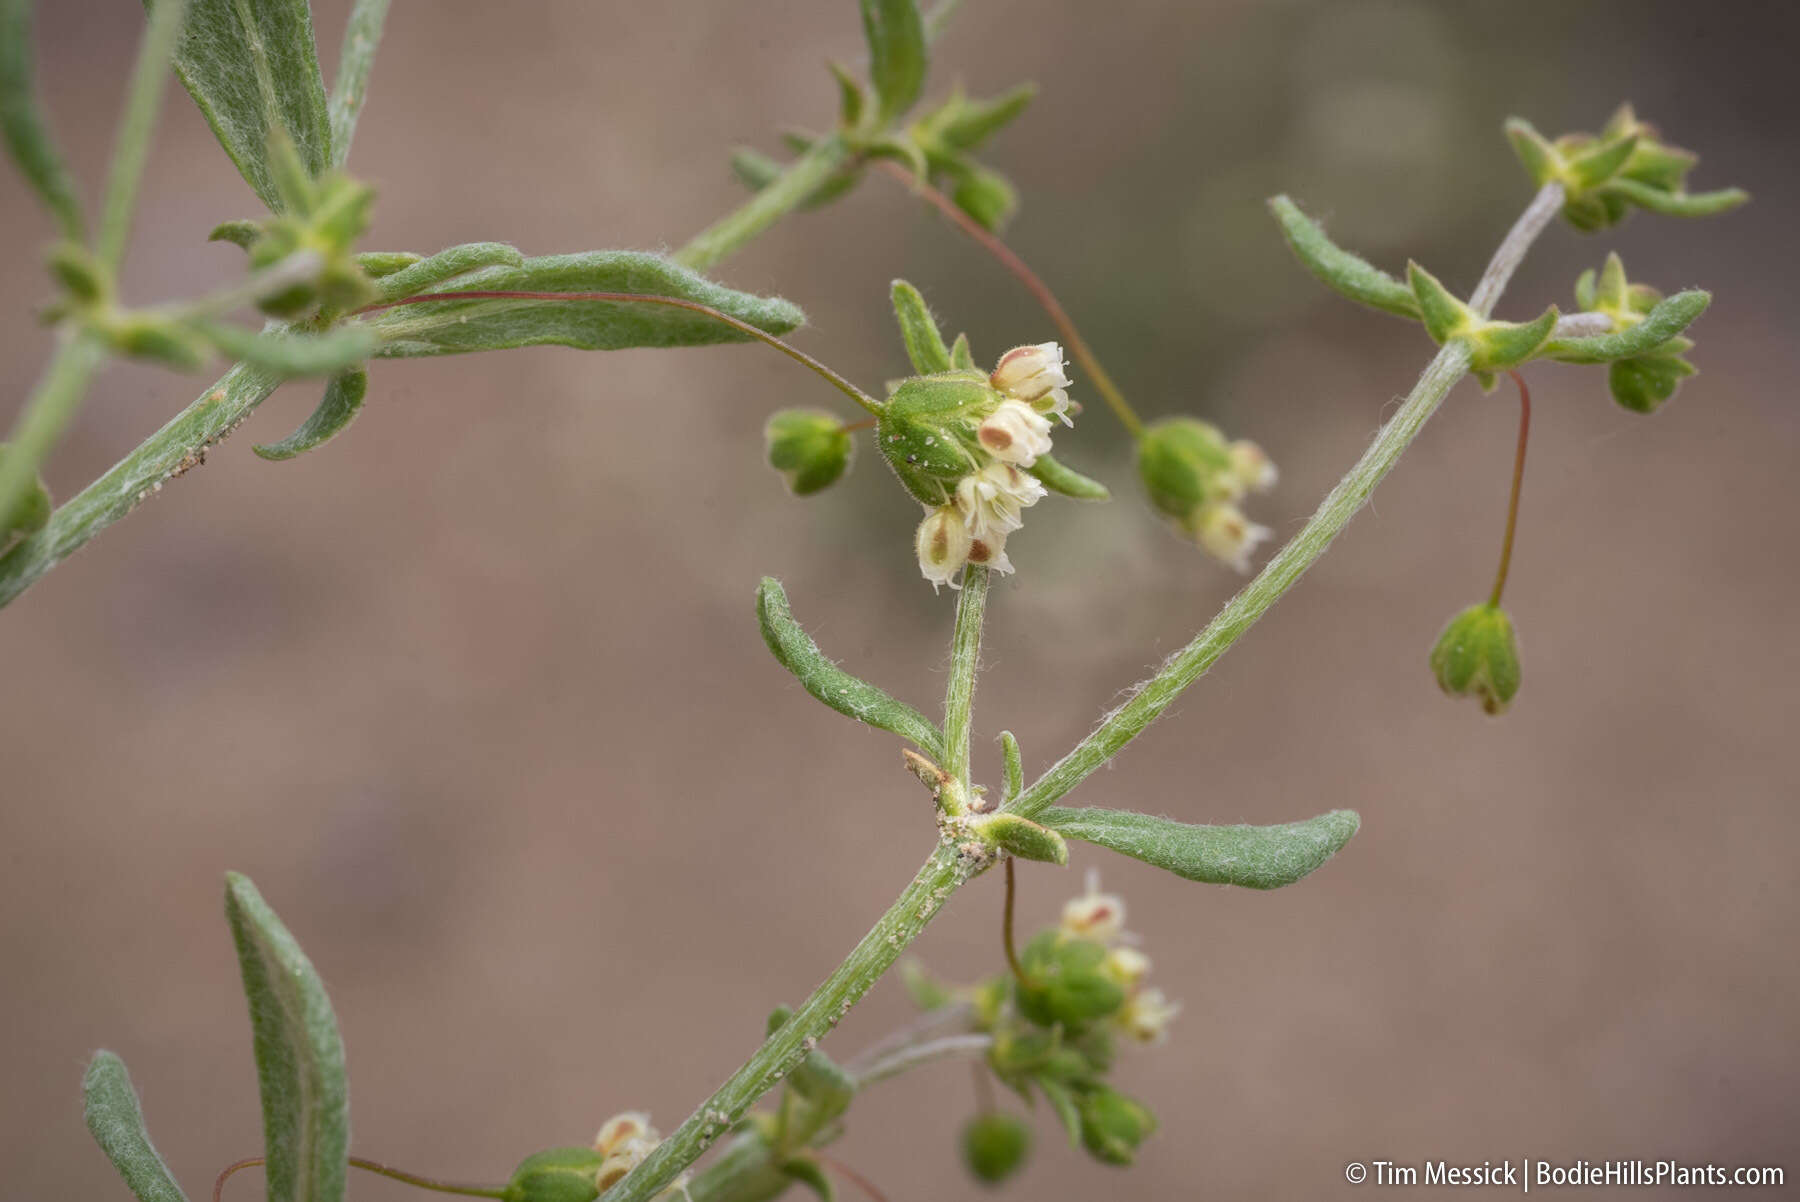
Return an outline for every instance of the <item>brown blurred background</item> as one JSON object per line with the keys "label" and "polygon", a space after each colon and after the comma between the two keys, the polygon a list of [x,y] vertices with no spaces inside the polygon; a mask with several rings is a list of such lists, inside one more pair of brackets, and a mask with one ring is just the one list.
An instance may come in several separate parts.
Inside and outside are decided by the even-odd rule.
{"label": "brown blurred background", "polygon": [[[1502,307],[1533,314],[1614,247],[1644,280],[1717,290],[1693,357],[1703,372],[1654,420],[1616,409],[1597,370],[1533,367],[1539,413],[1509,603],[1523,635],[1525,688],[1504,721],[1438,695],[1423,661],[1443,620],[1485,592],[1500,532],[1516,402],[1464,385],[1332,554],[1155,729],[1073,798],[1206,821],[1280,821],[1353,805],[1366,825],[1347,851],[1301,886],[1271,894],[1197,887],[1092,848],[1021,877],[1025,921],[1046,921],[1092,865],[1126,896],[1161,985],[1187,1006],[1166,1046],[1126,1058],[1119,1081],[1162,1113],[1166,1131],[1123,1177],[1063,1148],[1048,1116],[1017,1198],[1337,1196],[1347,1160],[1634,1157],[1780,1165],[1800,1177],[1794,634],[1797,418],[1790,281],[1794,10],[1785,4],[1319,2],[1089,5],[970,0],[941,47],[932,90],[1041,81],[1040,101],[988,154],[1026,197],[1009,239],[1053,284],[1146,414],[1193,411],[1265,443],[1285,474],[1253,515],[1291,533],[1429,356],[1419,331],[1330,297],[1290,260],[1259,202],[1283,189],[1384,265],[1417,257],[1464,290],[1529,193],[1499,128],[1516,111],[1548,131],[1597,127],[1621,98],[1705,156],[1695,186],[1745,185],[1758,203],[1707,224],[1639,218],[1600,238],[1552,229]],[[260,1142],[248,1033],[218,899],[225,869],[250,872],[330,982],[349,1050],[357,1150],[450,1178],[497,1179],[536,1147],[584,1140],[608,1113],[641,1106],[671,1127],[752,1049],[771,1004],[800,999],[881,912],[931,845],[928,812],[893,743],[816,706],[765,654],[751,612],[757,576],[777,574],[828,653],[928,709],[941,693],[951,603],[921,583],[908,546],[916,511],[868,454],[838,489],[796,502],[761,463],[760,426],[773,408],[835,399],[778,355],[735,346],[685,353],[537,351],[376,366],[365,414],[332,446],[287,465],[250,455],[310,411],[317,386],[289,385],[208,461],[0,614],[4,989],[0,999],[0,1194],[20,1199],[126,1196],[83,1130],[77,1079],[92,1048],[120,1050],[142,1089],[151,1130],[191,1195]],[[834,93],[820,60],[861,54],[853,4],[456,3],[396,3],[351,165],[381,189],[371,247],[429,251],[464,239],[510,239],[529,252],[676,245],[742,198],[725,168],[731,147],[827,120]],[[1137,497],[1121,432],[1097,404],[1059,451],[1117,487],[1114,505],[1043,504],[1011,548],[1021,572],[996,591],[977,720],[981,772],[996,779],[1002,726],[1041,769],[1239,583],[1159,528]],[[826,211],[791,218],[716,273],[729,284],[793,297],[813,316],[798,342],[870,387],[903,370],[886,284],[905,274],[985,358],[1053,332],[1016,284],[886,178]],[[257,208],[185,96],[170,89],[127,281],[139,301],[193,294],[241,270],[207,230]],[[860,1101],[839,1154],[903,1200],[971,1196],[952,1143],[973,1102],[966,1068],[925,1069]],[[39,4],[43,87],[83,180],[98,181],[139,23],[136,0]],[[191,399],[205,381],[113,367],[47,471],[66,497]],[[17,404],[43,361],[43,219],[9,172],[0,183],[0,332]],[[937,971],[967,978],[998,963],[999,881],[983,878],[958,897],[915,949]],[[886,981],[831,1041],[844,1056],[901,1022],[910,1007]],[[328,78],[347,4],[317,5]],[[353,1197],[399,1200],[399,1187],[357,1179]]]}

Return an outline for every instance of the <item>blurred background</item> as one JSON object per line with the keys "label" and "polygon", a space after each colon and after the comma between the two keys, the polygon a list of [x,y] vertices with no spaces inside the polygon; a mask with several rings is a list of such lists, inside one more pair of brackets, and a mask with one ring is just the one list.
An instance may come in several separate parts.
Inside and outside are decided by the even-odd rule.
{"label": "blurred background", "polygon": [[[1502,315],[1533,315],[1616,248],[1636,279],[1718,292],[1696,331],[1698,376],[1654,419],[1618,410],[1596,369],[1532,367],[1538,413],[1508,603],[1522,634],[1525,687],[1504,720],[1438,694],[1424,657],[1447,616],[1486,594],[1501,530],[1517,402],[1464,383],[1331,555],[1161,722],[1071,799],[1206,821],[1283,821],[1351,805],[1363,833],[1303,885],[1270,894],[1198,886],[1079,844],[1071,869],[1021,872],[1023,923],[1048,922],[1092,866],[1125,898],[1160,985],[1186,1005],[1167,1045],[1128,1056],[1117,1078],[1166,1124],[1126,1176],[1066,1150],[1047,1113],[1018,1198],[1335,1196],[1347,1160],[1669,1158],[1800,1167],[1800,961],[1795,958],[1795,471],[1800,459],[1790,281],[1794,9],[1786,4],[1317,2],[1088,5],[969,0],[939,48],[930,94],[1041,82],[1036,106],[986,153],[1025,197],[1008,239],[1050,281],[1143,413],[1194,412],[1267,446],[1284,475],[1251,516],[1292,533],[1429,357],[1420,330],[1331,297],[1291,260],[1260,202],[1284,190],[1383,266],[1418,258],[1463,292],[1530,193],[1499,128],[1515,112],[1549,132],[1597,128],[1621,99],[1704,156],[1694,187],[1747,186],[1757,203],[1705,224],[1640,217],[1599,238],[1553,227],[1517,278]],[[220,894],[225,869],[252,874],[330,983],[349,1052],[357,1152],[454,1179],[503,1179],[518,1158],[640,1107],[671,1128],[753,1048],[771,1005],[804,997],[894,897],[932,844],[928,809],[894,742],[815,705],[765,653],[752,618],[757,577],[775,574],[828,654],[931,711],[942,691],[952,603],[920,581],[908,542],[918,513],[869,454],[828,494],[794,501],[762,462],[760,427],[772,409],[837,399],[780,356],[745,346],[676,353],[540,350],[375,366],[363,416],[330,447],[287,464],[251,455],[311,412],[318,386],[288,385],[232,440],[0,615],[0,940],[0,1195],[21,1199],[126,1196],[82,1127],[78,1076],[98,1045],[127,1057],[159,1146],[192,1195],[260,1143],[254,1072]],[[351,166],[381,189],[370,247],[417,250],[502,238],[532,253],[677,245],[739,201],[728,152],[829,120],[836,93],[820,62],[862,54],[849,0],[756,4],[472,3],[395,4]],[[995,781],[1003,726],[1041,770],[1240,584],[1168,533],[1139,500],[1123,434],[1077,376],[1089,413],[1058,450],[1117,489],[1111,506],[1047,501],[1009,548],[1020,573],[995,590],[977,718],[979,772]],[[790,296],[813,318],[796,341],[870,388],[904,370],[886,285],[904,274],[985,360],[1054,332],[1016,283],[892,181],[878,174],[828,211],[794,216],[714,273],[732,286]],[[205,233],[258,207],[183,93],[170,88],[126,282],[136,301],[195,294],[240,272],[240,253]],[[974,1100],[965,1066],[928,1068],[863,1098],[835,1152],[901,1199],[972,1196],[953,1147]],[[140,22],[132,0],[39,4],[42,88],[83,180],[98,181]],[[131,448],[207,382],[123,365],[109,369],[46,474],[64,498]],[[0,335],[17,405],[46,356],[40,252],[51,229],[10,172],[0,174]],[[984,877],[959,894],[914,949],[938,973],[967,979],[999,966],[1000,880]],[[890,979],[832,1037],[840,1059],[904,1021],[910,1005]],[[347,3],[316,5],[328,79]],[[369,1178],[354,1198],[409,1196]]]}

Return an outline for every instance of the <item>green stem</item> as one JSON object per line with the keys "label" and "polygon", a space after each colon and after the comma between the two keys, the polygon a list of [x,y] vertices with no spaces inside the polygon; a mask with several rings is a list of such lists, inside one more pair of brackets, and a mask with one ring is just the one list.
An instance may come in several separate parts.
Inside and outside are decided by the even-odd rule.
{"label": "green stem", "polygon": [[[0,515],[8,515],[33,486],[39,466],[77,410],[89,379],[104,357],[103,348],[87,334],[66,329],[34,392],[22,410],[8,439],[8,453],[0,459]],[[1,566],[12,558],[0,559]]]}
{"label": "green stem", "polygon": [[1520,402],[1520,420],[1502,550],[1489,604],[1490,608],[1499,607],[1508,577],[1514,545],[1531,420],[1531,403],[1529,389],[1518,371],[1510,369],[1509,374],[1519,390]]}
{"label": "green stem", "polygon": [[[1455,384],[1469,371],[1469,350],[1454,339],[1439,350],[1395,415],[1384,425],[1362,457],[1335,486],[1306,524],[1185,648],[1169,659],[1155,675],[1140,684],[1126,703],[1108,715],[1099,726],[1005,808],[1031,818],[1059,800],[1165,712],[1178,696],[1227,651],[1317,560],[1365,502]],[[1484,318],[1489,314],[1528,249],[1563,204],[1561,185],[1543,187],[1497,249],[1470,302]]]}
{"label": "green stem", "polygon": [[822,138],[743,205],[698,234],[671,256],[677,263],[703,273],[725,259],[799,205],[849,161],[849,150],[836,135]]}
{"label": "green stem", "polygon": [[96,250],[99,258],[109,274],[116,273],[122,261],[150,140],[166,86],[166,75],[186,9],[186,0],[158,0],[151,8],[130,82],[108,177]]}
{"label": "green stem", "polygon": [[351,1166],[423,1189],[456,1195],[502,1199],[507,1197],[505,1187],[476,1185],[444,1181],[415,1174],[365,1158],[350,1156],[347,1161]]}
{"label": "green stem", "polygon": [[946,758],[943,768],[963,785],[965,795],[974,800],[970,790],[969,768],[972,707],[990,573],[987,568],[971,564],[965,568],[962,589],[959,595],[952,641],[950,670],[944,709],[943,733]]}
{"label": "green stem", "polygon": [[345,28],[329,109],[333,166],[342,166],[347,158],[360,112],[366,99],[367,84],[380,40],[390,0],[357,0]]}
{"label": "green stem", "polygon": [[[839,966],[736,1072],[649,1156],[641,1166],[603,1196],[605,1202],[643,1202],[661,1190],[744,1115],[754,1103],[793,1069],[887,970],[929,922],[952,892],[968,879],[972,867],[951,848],[939,846],[899,898]],[[735,1182],[725,1197],[758,1196],[739,1193]],[[738,1155],[736,1147],[709,1175]]]}

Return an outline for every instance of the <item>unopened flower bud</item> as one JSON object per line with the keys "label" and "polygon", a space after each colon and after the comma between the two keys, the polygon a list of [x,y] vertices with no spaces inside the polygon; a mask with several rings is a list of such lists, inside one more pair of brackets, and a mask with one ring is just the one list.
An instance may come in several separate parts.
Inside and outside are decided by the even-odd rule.
{"label": "unopened flower bud", "polygon": [[1168,1024],[1179,1012],[1181,1006],[1168,1001],[1162,990],[1155,988],[1137,990],[1127,1000],[1117,1017],[1119,1024],[1132,1038],[1145,1043],[1158,1042],[1165,1038]]}
{"label": "unopened flower bud", "polygon": [[1122,1165],[1131,1163],[1141,1142],[1156,1130],[1157,1122],[1153,1114],[1140,1103],[1103,1085],[1084,1093],[1079,1104],[1083,1144],[1095,1158],[1109,1164]]}
{"label": "unopened flower bud", "polygon": [[1188,416],[1161,420],[1144,429],[1138,443],[1138,470],[1150,500],[1159,511],[1187,527],[1194,512],[1209,501],[1236,499],[1244,491],[1234,468],[1228,442],[1216,427]]}
{"label": "unopened flower bud", "polygon": [[972,537],[969,546],[967,561],[982,566],[999,575],[1011,575],[1015,569],[1005,551],[1006,535],[998,533],[991,533],[980,537]]}
{"label": "unopened flower bud", "polygon": [[1061,929],[1070,936],[1091,941],[1107,942],[1117,937],[1123,930],[1126,912],[1124,903],[1118,896],[1099,892],[1097,874],[1089,872],[1086,893],[1067,902],[1063,910],[1061,921]]}
{"label": "unopened flower bud", "polygon": [[962,1132],[962,1148],[964,1161],[972,1174],[983,1184],[996,1185],[1008,1178],[1022,1166],[1030,1150],[1031,1130],[1027,1124],[1013,1116],[998,1112],[987,1112],[970,1120]]}
{"label": "unopened flower bud", "polygon": [[818,411],[792,409],[776,412],[764,429],[769,464],[785,475],[789,489],[796,495],[806,496],[823,490],[841,477],[849,465],[853,447],[852,437],[834,415]]}
{"label": "unopened flower bud", "polygon": [[955,505],[945,505],[928,513],[918,528],[915,539],[915,546],[922,574],[936,587],[945,584],[960,588],[958,574],[970,558],[971,538],[967,524]]}
{"label": "unopened flower bud", "polygon": [[1071,382],[1063,370],[1064,362],[1060,345],[1055,342],[1016,347],[1002,355],[989,379],[993,387],[1007,396],[1026,401],[1034,401],[1056,390],[1067,388]]}
{"label": "unopened flower bud", "polygon": [[1237,507],[1229,502],[1215,502],[1200,507],[1193,516],[1193,533],[1201,548],[1241,573],[1248,573],[1250,566],[1250,558],[1257,546],[1272,536],[1270,528],[1249,521]]}
{"label": "unopened flower bud", "polygon": [[1430,654],[1430,666],[1441,687],[1447,694],[1478,696],[1486,713],[1497,715],[1504,712],[1516,694],[1520,683],[1520,668],[1515,633],[1509,616],[1496,605],[1478,604],[1462,611],[1447,625]]}
{"label": "unopened flower bud", "polygon": [[612,1117],[599,1129],[594,1142],[596,1148],[602,1155],[610,1155],[620,1149],[627,1140],[638,1138],[659,1139],[659,1134],[651,1124],[649,1115],[644,1112],[626,1111]]}
{"label": "unopened flower bud", "polygon": [[659,1144],[660,1140],[640,1135],[626,1138],[607,1156],[595,1174],[594,1183],[599,1191],[603,1192],[621,1180],[642,1163]]}
{"label": "unopened flower bud", "polygon": [[527,1157],[515,1170],[503,1191],[504,1202],[591,1202],[601,1192],[595,1178],[605,1157],[593,1148],[553,1148]]}
{"label": "unopened flower bud", "polygon": [[1132,989],[1139,985],[1150,970],[1151,964],[1149,957],[1137,949],[1129,946],[1116,946],[1109,951],[1102,965],[1108,976],[1127,989]]}
{"label": "unopened flower bud", "polygon": [[1232,474],[1245,490],[1253,492],[1266,492],[1276,484],[1279,474],[1275,464],[1258,444],[1249,440],[1241,439],[1232,442],[1228,449]]}
{"label": "unopened flower bud", "polygon": [[978,426],[977,437],[982,446],[999,461],[1029,467],[1042,455],[1051,451],[1050,422],[1022,400],[1010,399],[1004,401]]}

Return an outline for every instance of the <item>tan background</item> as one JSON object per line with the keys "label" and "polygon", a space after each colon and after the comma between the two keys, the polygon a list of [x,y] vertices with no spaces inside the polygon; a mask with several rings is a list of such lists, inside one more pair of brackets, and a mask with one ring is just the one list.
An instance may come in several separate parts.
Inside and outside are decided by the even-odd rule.
{"label": "tan background", "polygon": [[[1040,922],[1099,865],[1185,1011],[1168,1046],[1128,1058],[1119,1077],[1167,1121],[1128,1177],[1060,1148],[1048,1121],[1017,1198],[1335,1197],[1349,1159],[1658,1157],[1800,1166],[1794,802],[1796,418],[1791,263],[1793,11],[1780,4],[1064,4],[971,0],[946,43],[935,87],[1043,82],[1039,105],[991,151],[1027,197],[1011,239],[1054,283],[1145,412],[1196,411],[1267,444],[1285,475],[1254,515],[1291,532],[1411,382],[1430,349],[1417,330],[1329,298],[1290,260],[1258,202],[1285,188],[1383,264],[1417,256],[1463,289],[1528,193],[1498,128],[1516,110],[1548,130],[1596,126],[1622,96],[1707,155],[1697,185],[1745,184],[1761,202],[1713,224],[1637,220],[1600,239],[1552,230],[1503,309],[1529,315],[1615,246],[1644,279],[1718,289],[1694,357],[1704,371],[1653,421],[1614,408],[1596,371],[1534,367],[1540,411],[1510,602],[1525,641],[1525,691],[1503,722],[1437,695],[1423,658],[1443,619],[1484,592],[1498,538],[1516,404],[1465,385],[1330,558],[1151,733],[1076,797],[1200,820],[1278,821],[1354,805],[1366,827],[1347,852],[1300,887],[1268,895],[1193,886],[1093,849],[1023,877],[1024,916]],[[759,426],[776,406],[833,402],[820,384],[766,351],[737,347],[682,354],[540,351],[376,367],[367,412],[329,449],[277,466],[249,454],[302,419],[317,388],[289,386],[209,461],[13,605],[1,620],[0,1193],[18,1200],[125,1196],[81,1128],[77,1077],[97,1045],[128,1057],[159,1143],[192,1195],[260,1143],[247,1035],[217,895],[227,867],[252,873],[331,983],[351,1058],[357,1150],[451,1177],[487,1178],[629,1106],[673,1124],[751,1049],[770,1004],[801,997],[882,910],[931,843],[928,812],[892,743],[815,706],[765,655],[751,617],[756,577],[776,573],[830,654],[928,707],[941,691],[950,604],[919,581],[907,544],[916,512],[870,458],[828,496],[794,502],[760,463]],[[741,198],[723,166],[731,145],[825,119],[833,94],[819,61],[861,52],[850,3],[396,3],[353,164],[382,191],[370,245],[420,250],[497,237],[534,252],[676,244]],[[997,592],[978,722],[982,772],[999,774],[991,737],[1010,726],[1040,768],[1225,599],[1237,581],[1159,529],[1135,495],[1119,429],[1096,407],[1060,450],[1120,487],[1114,506],[1041,505],[1012,548],[1021,573]],[[827,212],[793,218],[718,272],[730,284],[789,295],[813,314],[799,341],[870,387],[903,369],[885,286],[904,273],[984,357],[1052,332],[1012,282],[883,178]],[[205,231],[256,207],[184,96],[172,89],[128,272],[134,299],[193,294],[240,269]],[[972,1100],[965,1070],[928,1070],[863,1100],[839,1150],[900,1200],[968,1196],[951,1144]],[[84,180],[97,180],[138,22],[133,0],[41,5],[45,88]],[[132,446],[205,382],[120,366],[105,375],[48,474],[65,496]],[[0,184],[0,331],[15,405],[44,358],[38,254],[49,230],[9,173]],[[972,975],[998,963],[996,879],[960,895],[916,949],[944,973]],[[897,984],[884,984],[830,1044],[847,1054],[906,1015]],[[346,5],[319,5],[328,63]],[[356,1198],[400,1198],[386,1183],[355,1182]]]}

